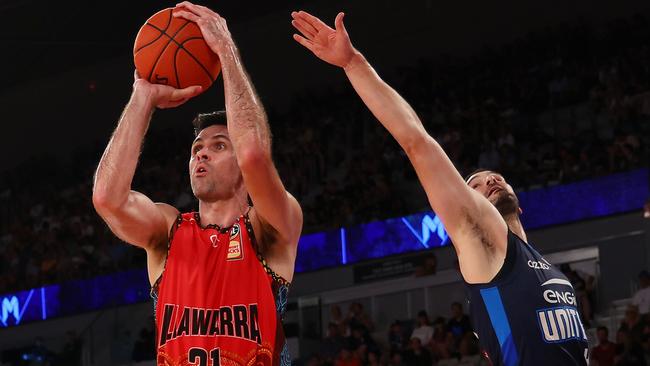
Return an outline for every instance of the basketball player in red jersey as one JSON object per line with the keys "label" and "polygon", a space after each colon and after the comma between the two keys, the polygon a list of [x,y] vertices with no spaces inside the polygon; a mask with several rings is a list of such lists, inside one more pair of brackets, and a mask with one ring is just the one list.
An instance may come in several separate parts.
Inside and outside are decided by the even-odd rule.
{"label": "basketball player in red jersey", "polygon": [[143,140],[154,109],[178,106],[200,93],[200,86],[179,90],[168,86],[152,84],[136,76],[131,97],[97,168],[93,193],[93,203],[97,211],[116,235],[125,241],[146,250],[148,273],[155,299],[157,365],[289,365],[290,361],[281,324],[289,283],[292,279],[298,241],[302,226],[302,211],[296,199],[286,191],[271,158],[271,137],[265,111],[242,64],[240,56],[224,19],[210,9],[184,1],[175,8],[174,15],[197,23],[208,45],[220,58],[224,82],[226,111],[199,115],[194,121],[196,137],[190,149],[189,172],[192,190],[199,202],[198,212],[180,214],[176,208],[164,203],[155,203],[143,194],[130,189]]}
{"label": "basketball player in red jersey", "polygon": [[521,212],[518,200],[512,188],[500,174],[487,170],[478,171],[464,180],[440,146],[426,131],[415,112],[401,96],[382,80],[360,52],[353,47],[343,22],[344,13],[337,14],[334,29],[312,15],[302,11],[292,13],[292,24],[302,35],[295,34],[294,39],[324,61],[342,68],[354,88],[368,108],[404,149],[415,170],[433,209],[440,218],[448,232],[458,256],[461,273],[468,287],[472,320],[481,342],[494,365],[516,366],[521,365],[587,365],[588,345],[585,329],[580,320],[572,285],[559,269],[553,267],[529,244],[519,216]]}

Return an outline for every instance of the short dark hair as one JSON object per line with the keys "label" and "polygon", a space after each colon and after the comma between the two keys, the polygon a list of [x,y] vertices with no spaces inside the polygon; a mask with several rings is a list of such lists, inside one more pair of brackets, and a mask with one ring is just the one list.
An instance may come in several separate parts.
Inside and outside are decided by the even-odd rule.
{"label": "short dark hair", "polygon": [[192,123],[194,127],[194,132],[196,137],[204,129],[213,125],[227,125],[226,113],[224,110],[207,113],[200,113],[193,119]]}
{"label": "short dark hair", "polygon": [[597,328],[597,332],[599,331],[603,331],[607,334],[609,334],[608,328],[604,326],[600,326],[598,327]]}

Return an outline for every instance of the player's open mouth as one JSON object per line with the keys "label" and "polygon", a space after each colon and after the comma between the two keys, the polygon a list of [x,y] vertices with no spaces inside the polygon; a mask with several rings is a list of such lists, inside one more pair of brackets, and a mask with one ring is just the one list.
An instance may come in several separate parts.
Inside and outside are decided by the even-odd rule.
{"label": "player's open mouth", "polygon": [[499,187],[494,187],[496,188],[492,188],[488,193],[488,197],[492,195],[492,194],[503,190]]}
{"label": "player's open mouth", "polygon": [[206,175],[207,174],[207,170],[203,167],[201,167],[203,166],[199,167],[195,170],[195,174],[193,174],[197,177],[201,177]]}

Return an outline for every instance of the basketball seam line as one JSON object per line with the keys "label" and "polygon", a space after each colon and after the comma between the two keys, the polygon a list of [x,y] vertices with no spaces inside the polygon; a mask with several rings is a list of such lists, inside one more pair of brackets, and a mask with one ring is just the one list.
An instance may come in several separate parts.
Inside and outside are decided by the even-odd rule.
{"label": "basketball seam line", "polygon": [[204,70],[212,82],[214,82],[214,79],[207,68],[190,52],[182,46],[187,42],[192,40],[203,39],[202,37],[192,37],[185,40],[179,44],[174,54],[174,68],[178,85],[180,86],[180,81],[178,75],[176,64],[177,55],[180,50],[183,50]]}
{"label": "basketball seam line", "polygon": [[[140,47],[136,50],[134,51],[134,55],[136,54],[142,49],[154,43],[159,39],[161,38],[164,33],[169,27],[171,24],[172,15],[172,11],[170,8],[169,14],[169,18],[167,23],[165,27],[161,32],[155,39],[148,43]],[[161,30],[154,26],[150,23],[148,22],[144,25],[148,25],[160,31]]]}
{"label": "basketball seam line", "polygon": [[158,55],[151,69],[148,79],[150,82],[153,73],[162,55],[165,51],[171,42],[178,44],[173,38],[175,36],[186,26],[191,22],[189,21],[188,21],[180,27],[172,36],[170,36],[162,30],[154,26],[154,28],[158,29],[161,33],[169,37],[169,41],[168,42]]}
{"label": "basketball seam line", "polygon": [[178,32],[188,24],[191,22],[189,21],[188,21],[172,35],[171,36],[164,31],[157,27],[153,25],[149,25],[161,32],[161,35],[163,35],[168,37],[170,42],[174,42],[177,46],[181,46],[181,44],[172,37],[175,37],[178,33]]}

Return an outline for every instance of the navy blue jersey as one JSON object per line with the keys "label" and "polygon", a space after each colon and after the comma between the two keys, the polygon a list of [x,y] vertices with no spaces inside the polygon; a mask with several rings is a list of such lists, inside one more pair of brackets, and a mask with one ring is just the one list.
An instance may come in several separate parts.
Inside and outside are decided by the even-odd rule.
{"label": "navy blue jersey", "polygon": [[529,366],[538,365],[587,365],[588,347],[587,336],[578,311],[575,293],[571,284],[563,274],[549,263],[533,248],[508,230],[507,254],[503,266],[495,278],[488,284],[468,284],[470,300],[471,317],[482,347],[486,350],[493,364],[506,366],[523,365]]}

